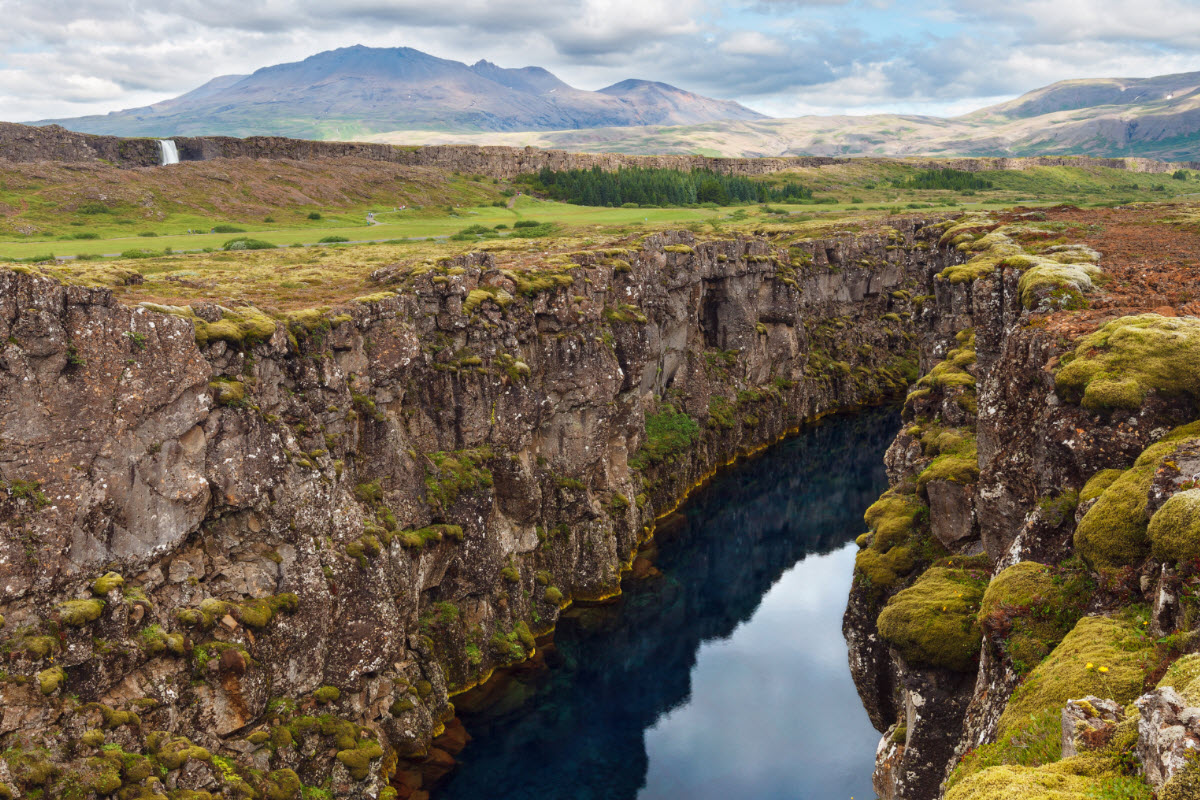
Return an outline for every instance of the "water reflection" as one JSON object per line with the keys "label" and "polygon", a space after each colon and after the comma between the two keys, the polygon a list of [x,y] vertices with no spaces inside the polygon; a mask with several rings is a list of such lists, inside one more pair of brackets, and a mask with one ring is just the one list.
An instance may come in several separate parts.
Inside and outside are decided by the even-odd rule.
{"label": "water reflection", "polygon": [[656,799],[661,798],[815,798],[868,797],[876,736],[860,704],[849,675],[840,629],[862,512],[886,486],[881,457],[899,422],[894,411],[875,411],[833,419],[725,473],[692,498],[674,524],[659,532],[654,563],[661,575],[627,581],[618,604],[580,610],[561,621],[546,667],[521,670],[498,687],[499,703],[462,719],[475,739],[460,755],[461,765],[436,797],[447,800],[498,798]]}

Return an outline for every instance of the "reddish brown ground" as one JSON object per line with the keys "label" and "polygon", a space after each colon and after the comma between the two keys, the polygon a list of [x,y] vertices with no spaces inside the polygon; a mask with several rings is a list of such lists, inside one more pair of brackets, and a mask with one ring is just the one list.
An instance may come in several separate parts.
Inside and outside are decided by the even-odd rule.
{"label": "reddish brown ground", "polygon": [[[1089,308],[1081,311],[1064,311],[1051,316],[1050,327],[1072,337],[1093,330],[1105,322],[1121,316],[1152,311],[1166,315],[1200,315],[1200,204],[1164,204],[1110,209],[1078,209],[1071,206],[1045,210],[1047,219],[1076,225],[1060,234],[1063,241],[1084,243],[1102,253],[1100,265],[1110,278],[1095,294],[1089,295]],[[1019,221],[1018,211],[1006,216],[1005,221]]]}

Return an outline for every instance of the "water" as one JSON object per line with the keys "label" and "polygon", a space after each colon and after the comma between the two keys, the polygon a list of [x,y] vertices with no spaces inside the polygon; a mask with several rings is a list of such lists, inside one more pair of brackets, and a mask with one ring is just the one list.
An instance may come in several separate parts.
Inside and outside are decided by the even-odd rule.
{"label": "water", "polygon": [[693,497],[673,523],[659,529],[654,563],[663,575],[627,581],[618,604],[572,611],[561,621],[544,665],[521,668],[491,687],[494,704],[471,714],[471,697],[458,698],[461,716],[474,739],[460,755],[461,765],[434,798],[444,800],[575,798],[579,800],[673,799],[818,800],[874,797],[870,780],[877,737],[852,685],[841,626],[863,510],[887,487],[881,458],[900,421],[893,411],[876,411],[831,420],[724,473]]}
{"label": "water", "polygon": [[158,140],[161,156],[161,165],[179,164],[179,157],[176,143],[172,140]]}

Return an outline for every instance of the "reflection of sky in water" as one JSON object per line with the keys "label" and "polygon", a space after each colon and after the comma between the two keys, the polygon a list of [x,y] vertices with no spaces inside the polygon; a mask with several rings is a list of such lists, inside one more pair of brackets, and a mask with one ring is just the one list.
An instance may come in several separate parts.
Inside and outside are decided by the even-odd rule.
{"label": "reflection of sky in water", "polygon": [[516,672],[490,710],[462,716],[475,739],[460,755],[462,764],[435,800],[566,798],[577,800],[664,800],[671,798],[745,798],[749,800],[831,800],[872,797],[870,778],[876,738],[851,682],[841,624],[863,510],[887,487],[881,459],[899,421],[893,412],[875,411],[830,421],[722,474],[686,504],[679,523],[659,530],[657,564],[664,576],[627,583],[617,604],[573,611],[560,622],[548,669]]}
{"label": "reflection of sky in water", "polygon": [[847,673],[847,648],[840,631],[844,603],[830,600],[847,596],[856,548],[852,543],[833,554],[808,557],[787,572],[766,596],[752,618],[737,628],[729,639],[701,644],[692,674],[692,700],[658,720],[644,735],[650,764],[645,787],[638,795],[639,800],[666,798],[823,798],[874,797],[869,781],[874,747],[877,738]]}

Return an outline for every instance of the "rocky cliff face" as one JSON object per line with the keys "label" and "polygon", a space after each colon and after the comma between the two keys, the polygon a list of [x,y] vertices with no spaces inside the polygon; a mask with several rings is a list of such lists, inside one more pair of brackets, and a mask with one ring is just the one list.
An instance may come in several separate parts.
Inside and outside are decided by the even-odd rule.
{"label": "rocky cliff face", "polygon": [[[587,251],[533,273],[501,271],[483,254],[414,269],[380,268],[378,294],[339,309],[278,323],[252,309],[125,307],[105,290],[63,286],[30,270],[0,272],[0,649],[3,653],[0,794],[120,793],[120,797],[298,797],[303,785],[339,797],[406,797],[420,781],[390,783],[403,762],[439,769],[446,759],[437,738],[453,715],[451,697],[530,655],[567,603],[610,596],[654,520],[720,464],[740,452],[767,444],[811,418],[892,395],[944,352],[960,322],[931,311],[932,295],[968,318],[967,296],[934,292],[936,274],[963,256],[936,243],[940,230],[908,218],[878,233],[811,241],[747,238],[698,243],[687,233],[650,236],[637,247]],[[882,729],[894,708],[871,709]]]}

